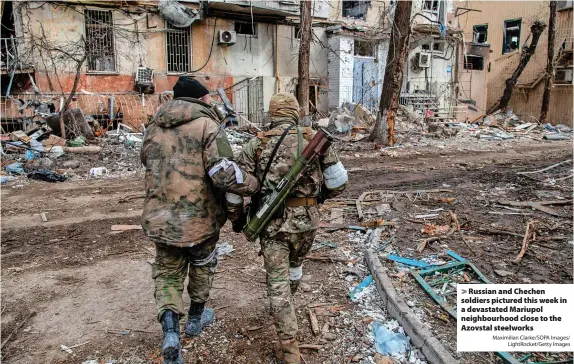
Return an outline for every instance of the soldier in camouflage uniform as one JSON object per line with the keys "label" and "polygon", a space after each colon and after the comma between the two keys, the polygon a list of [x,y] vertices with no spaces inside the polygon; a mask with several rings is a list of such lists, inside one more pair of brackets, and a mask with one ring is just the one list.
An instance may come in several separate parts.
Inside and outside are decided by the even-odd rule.
{"label": "soldier in camouflage uniform", "polygon": [[259,183],[255,177],[243,172],[233,160],[232,149],[211,105],[208,90],[196,80],[182,76],[174,87],[174,100],[164,104],[157,113],[151,126],[147,129],[141,152],[141,159],[146,168],[145,177],[146,195],[142,218],[143,231],[156,244],[156,256],[152,271],[158,315],[164,334],[162,349],[165,363],[183,364],[181,353],[179,318],[186,315],[182,295],[185,278],[189,276],[188,293],[191,301],[185,331],[188,336],[200,335],[203,327],[214,321],[214,310],[204,307],[209,294],[217,264],[216,246],[221,228],[227,220],[225,212],[224,193],[228,191],[240,195],[251,195],[259,189]]}
{"label": "soldier in camouflage uniform", "polygon": [[[320,192],[325,199],[337,195],[345,189],[347,182],[347,173],[335,152],[330,147],[326,154],[309,167],[290,193],[286,201],[284,210],[269,223],[260,236],[260,240],[267,277],[267,283],[271,309],[279,338],[278,353],[286,363],[300,363],[300,355],[296,336],[298,329],[292,297],[298,286],[302,276],[302,264],[313,243],[319,224],[319,213],[317,202]],[[271,129],[250,141],[244,148],[238,163],[248,173],[256,174],[261,183],[261,194],[265,196],[271,193],[313,137],[312,129],[299,127],[299,104],[292,94],[280,93],[272,97],[269,108],[269,114],[271,121]],[[289,129],[274,158],[264,179],[263,175],[273,150],[286,129]]]}

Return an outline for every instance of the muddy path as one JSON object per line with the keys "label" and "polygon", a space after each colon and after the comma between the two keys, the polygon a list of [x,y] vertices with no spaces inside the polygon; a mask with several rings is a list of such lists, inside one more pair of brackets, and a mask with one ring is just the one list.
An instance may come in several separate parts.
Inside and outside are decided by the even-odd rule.
{"label": "muddy path", "polygon": [[[110,232],[111,224],[139,224],[144,184],[138,177],[125,179],[72,181],[55,184],[32,182],[18,188],[2,188],[1,272],[2,276],[2,338],[12,336],[2,351],[3,363],[49,362],[54,363],[79,363],[90,359],[135,363],[159,363],[160,326],[156,323],[150,261],[153,257],[153,248],[141,231]],[[436,153],[391,157],[372,152],[342,153],[342,158],[350,173],[350,184],[343,197],[354,198],[369,189],[429,189],[447,185],[457,192],[457,210],[465,221],[474,219],[483,213],[475,207],[480,192],[518,185],[517,193],[507,196],[517,199],[535,197],[534,192],[544,188],[517,176],[515,171],[530,170],[572,157],[571,146],[567,143],[531,148],[527,146],[481,152],[440,151]],[[217,322],[198,339],[184,341],[186,362],[223,363],[274,363],[272,349],[275,333],[268,310],[261,259],[256,245],[247,243],[242,236],[233,234],[227,225],[220,240],[233,244],[235,251],[223,259],[219,267],[209,305],[216,308]],[[373,344],[359,340],[369,322],[348,318],[345,313],[359,310],[347,297],[348,285],[343,274],[344,264],[308,260],[305,265],[305,281],[310,288],[297,294],[296,301],[302,341],[313,345],[320,340],[311,334],[305,307],[310,303],[319,301],[341,306],[342,314],[337,317],[320,317],[320,322],[332,322],[337,338],[320,344],[325,347],[318,352],[303,351],[307,363],[348,363],[362,347]],[[516,276],[538,282],[564,282],[573,279],[564,268],[571,267],[572,257],[547,248],[548,259],[553,259],[553,268],[545,271],[544,258],[526,257],[524,264],[532,267],[532,273],[516,267]],[[491,275],[493,268],[486,263],[500,258],[505,244],[489,245],[484,242],[472,245],[479,266]],[[352,247],[344,232],[329,234],[322,231],[319,238],[337,242],[338,248],[331,253],[342,255]],[[420,227],[407,225],[396,234],[400,246],[410,247]],[[523,218],[504,219],[491,215],[481,219],[491,223],[503,223],[518,231],[524,223]],[[398,202],[392,205],[397,214],[410,213],[409,207]],[[571,222],[561,221],[560,234],[572,231]],[[451,242],[463,254],[473,254],[468,246]],[[61,345],[72,347],[72,355],[62,351]],[[558,192],[571,197],[571,187]],[[560,211],[571,214],[571,205]],[[48,221],[42,222],[41,213],[45,213]],[[350,213],[347,220],[357,219]]]}

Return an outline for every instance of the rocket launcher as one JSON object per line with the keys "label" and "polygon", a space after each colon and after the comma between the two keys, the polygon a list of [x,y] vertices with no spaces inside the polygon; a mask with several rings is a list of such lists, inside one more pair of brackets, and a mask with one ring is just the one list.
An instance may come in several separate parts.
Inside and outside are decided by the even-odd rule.
{"label": "rocket launcher", "polygon": [[256,214],[252,217],[244,228],[243,232],[248,241],[254,242],[259,236],[262,230],[264,229],[290,193],[292,189],[309,166],[318,157],[324,155],[331,144],[333,139],[331,135],[324,129],[320,129],[302,152],[293,165],[277,186],[275,190],[269,197],[265,199],[263,204]]}

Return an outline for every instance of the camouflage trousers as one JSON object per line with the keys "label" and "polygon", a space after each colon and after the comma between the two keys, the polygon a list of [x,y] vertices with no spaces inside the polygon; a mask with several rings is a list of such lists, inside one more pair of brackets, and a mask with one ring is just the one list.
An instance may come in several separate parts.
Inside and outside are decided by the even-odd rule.
{"label": "camouflage trousers", "polygon": [[202,303],[208,300],[217,264],[217,256],[215,249],[219,234],[197,245],[183,248],[160,244],[156,244],[156,253],[155,262],[152,267],[152,276],[154,280],[155,290],[154,295],[158,312],[158,321],[160,321],[163,314],[166,310],[171,310],[181,316],[186,314],[182,296],[185,278],[189,277],[187,289],[191,302]]}
{"label": "camouflage trousers", "polygon": [[316,234],[316,230],[297,234],[279,233],[271,237],[261,237],[261,245],[267,277],[267,281],[268,295],[270,299],[270,305],[276,328],[280,340],[287,340],[292,339],[296,336],[298,329],[297,321],[290,288],[290,275],[289,268],[301,267],[304,259],[311,248]]}

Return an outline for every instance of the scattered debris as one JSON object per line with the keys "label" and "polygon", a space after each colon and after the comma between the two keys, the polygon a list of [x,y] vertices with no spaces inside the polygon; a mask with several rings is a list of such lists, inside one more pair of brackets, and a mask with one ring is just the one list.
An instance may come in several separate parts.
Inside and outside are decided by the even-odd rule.
{"label": "scattered debris", "polygon": [[[395,332],[390,330],[379,321],[375,321],[372,325],[373,334],[375,341],[375,347],[378,353],[385,355],[398,356],[407,352],[410,348],[409,338],[402,332]],[[396,329],[403,331],[400,327]]]}
{"label": "scattered debris", "polygon": [[526,229],[523,241],[521,250],[517,256],[514,260],[515,264],[521,261],[528,248],[530,241],[535,239],[535,228],[534,228],[536,221],[527,221]]}
{"label": "scattered debris", "polygon": [[232,245],[226,242],[218,242],[216,246],[218,256],[221,256],[228,255],[235,250]]}
{"label": "scattered debris", "polygon": [[61,350],[64,351],[69,354],[73,354],[73,350],[68,347],[67,346],[62,344],[60,347]]}
{"label": "scattered debris", "polygon": [[311,328],[314,335],[318,335],[320,332],[320,330],[317,318],[314,313],[313,310],[314,309],[308,309],[308,312]]}
{"label": "scattered debris", "polygon": [[142,230],[142,226],[140,225],[112,225],[111,227],[111,231],[119,231],[138,230]]}
{"label": "scattered debris", "polygon": [[107,174],[108,172],[107,168],[103,167],[98,167],[96,168],[91,168],[89,172],[90,176],[97,178]]}
{"label": "scattered debris", "polygon": [[34,179],[49,182],[62,182],[68,179],[67,178],[67,177],[63,175],[47,170],[38,170],[28,174],[27,177],[30,179]]}
{"label": "scattered debris", "polygon": [[349,297],[350,297],[352,301],[354,301],[358,300],[361,296],[361,294],[365,289],[367,287],[373,282],[373,278],[372,275],[369,275],[351,291],[350,290]]}

